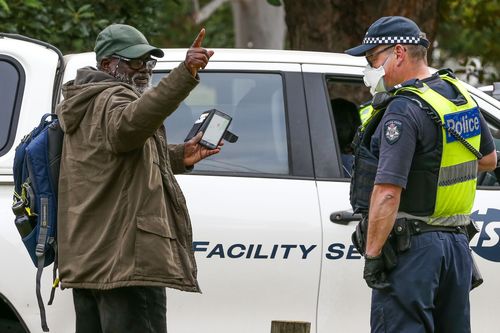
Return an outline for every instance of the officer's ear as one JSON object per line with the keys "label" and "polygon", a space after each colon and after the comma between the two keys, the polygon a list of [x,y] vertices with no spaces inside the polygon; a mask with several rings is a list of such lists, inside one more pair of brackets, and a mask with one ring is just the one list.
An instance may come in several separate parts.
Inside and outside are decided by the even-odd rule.
{"label": "officer's ear", "polygon": [[393,53],[394,52],[397,64],[398,65],[406,59],[408,50],[404,45],[398,44],[394,47]]}

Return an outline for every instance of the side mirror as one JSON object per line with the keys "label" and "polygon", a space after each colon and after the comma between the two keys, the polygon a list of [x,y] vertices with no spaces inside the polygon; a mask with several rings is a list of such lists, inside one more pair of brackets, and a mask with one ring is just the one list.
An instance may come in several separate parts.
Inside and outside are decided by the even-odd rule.
{"label": "side mirror", "polygon": [[498,100],[500,100],[500,82],[494,82],[493,85],[492,97],[493,97]]}

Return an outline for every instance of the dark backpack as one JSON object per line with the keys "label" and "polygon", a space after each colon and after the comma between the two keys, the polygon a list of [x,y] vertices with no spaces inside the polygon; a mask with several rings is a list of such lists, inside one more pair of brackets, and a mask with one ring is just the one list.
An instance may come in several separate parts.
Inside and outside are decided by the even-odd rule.
{"label": "dark backpack", "polygon": [[63,133],[60,127],[56,114],[45,114],[42,118],[40,124],[22,139],[15,152],[13,169],[14,183],[14,201],[12,209],[15,215],[15,224],[21,236],[23,242],[37,270],[36,281],[36,291],[38,303],[40,310],[42,328],[45,333],[49,330],[46,321],[45,311],[40,290],[40,281],[43,268],[54,263],[53,277],[54,283],[48,304],[52,304],[54,293],[58,283],[56,276],[57,266],[57,198],[60,160],[63,138]]}

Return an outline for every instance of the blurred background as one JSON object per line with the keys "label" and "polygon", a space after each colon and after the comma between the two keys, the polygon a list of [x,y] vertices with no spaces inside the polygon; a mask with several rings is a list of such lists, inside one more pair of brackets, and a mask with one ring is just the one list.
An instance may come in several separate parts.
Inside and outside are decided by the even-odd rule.
{"label": "blurred background", "polygon": [[485,86],[499,80],[500,62],[500,0],[377,0],[153,0],[124,0],[116,1],[94,0],[85,1],[69,0],[0,0],[0,31],[21,34],[48,42],[57,47],[65,54],[92,50],[97,33],[110,23],[123,23],[133,25],[143,32],[152,44],[162,47],[189,47],[201,27],[205,27],[207,31],[204,46],[210,48],[223,47],[281,49],[340,52],[360,43],[368,26],[381,16],[400,15],[413,19],[427,35],[432,44],[428,63],[435,68],[450,67],[464,80],[475,86]]}

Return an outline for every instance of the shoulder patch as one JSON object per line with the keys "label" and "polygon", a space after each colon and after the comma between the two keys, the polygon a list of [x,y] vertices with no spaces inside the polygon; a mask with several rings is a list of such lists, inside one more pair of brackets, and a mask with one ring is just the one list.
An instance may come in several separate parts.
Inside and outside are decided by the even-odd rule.
{"label": "shoulder patch", "polygon": [[385,138],[388,144],[393,144],[398,141],[402,133],[403,127],[402,122],[398,120],[389,120],[385,122],[384,127]]}

